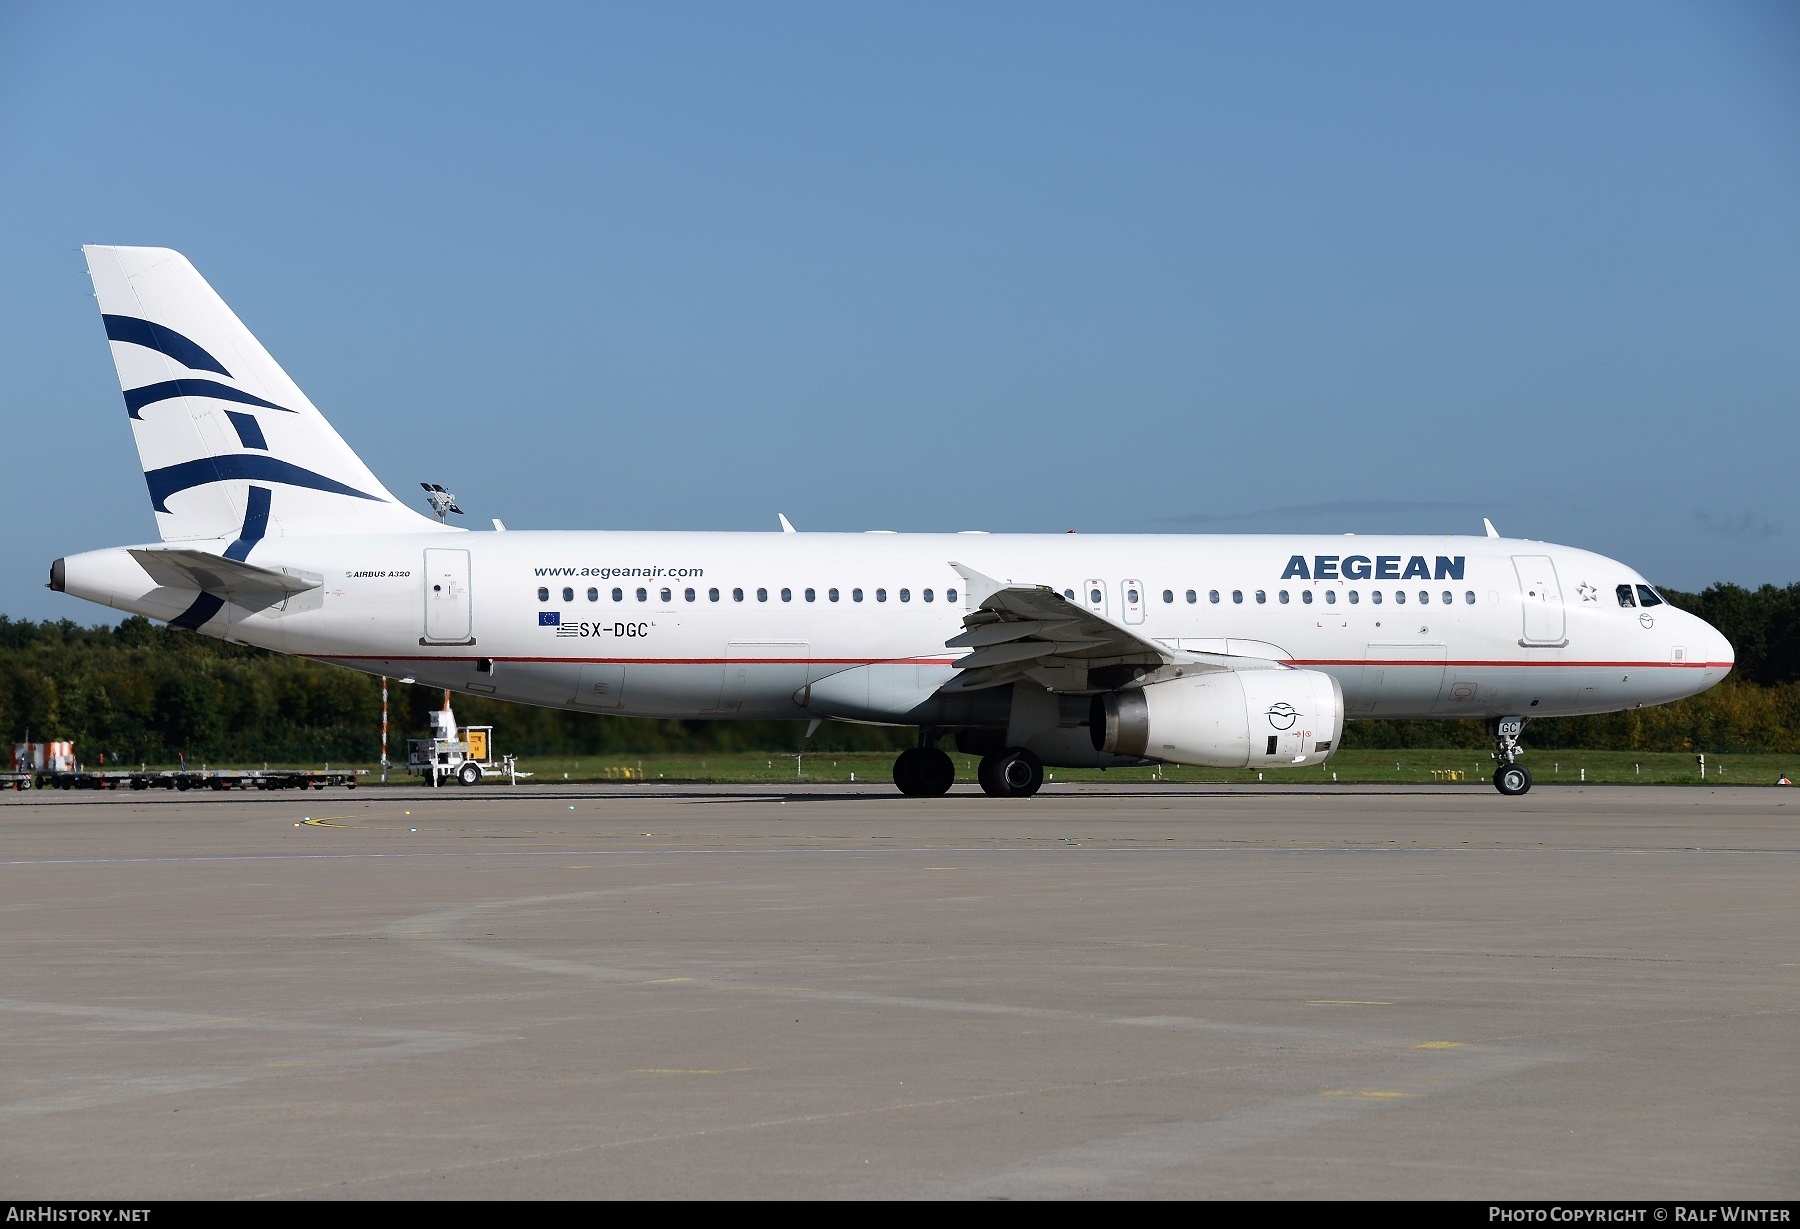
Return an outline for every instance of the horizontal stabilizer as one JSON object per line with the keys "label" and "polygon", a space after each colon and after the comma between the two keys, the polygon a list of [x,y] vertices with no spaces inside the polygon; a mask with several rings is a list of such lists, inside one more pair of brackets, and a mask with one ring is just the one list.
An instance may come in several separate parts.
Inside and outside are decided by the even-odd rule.
{"label": "horizontal stabilizer", "polygon": [[321,579],[261,567],[196,550],[136,548],[129,552],[157,584],[169,587],[194,589],[223,598],[276,598],[317,588],[323,583]]}

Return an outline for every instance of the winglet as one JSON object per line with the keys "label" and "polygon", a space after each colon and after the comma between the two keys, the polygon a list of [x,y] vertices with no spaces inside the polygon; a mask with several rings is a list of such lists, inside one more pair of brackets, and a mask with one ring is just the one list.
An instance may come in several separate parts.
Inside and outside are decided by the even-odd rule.
{"label": "winglet", "polygon": [[778,519],[783,533],[791,534],[798,532],[795,528],[784,514],[778,513]]}
{"label": "winglet", "polygon": [[1487,538],[1498,538],[1502,537],[1488,518],[1484,517],[1483,522]]}
{"label": "winglet", "polygon": [[1008,583],[996,580],[972,568],[951,560],[949,565],[963,578],[965,585],[965,610],[976,610],[993,594],[1009,587]]}

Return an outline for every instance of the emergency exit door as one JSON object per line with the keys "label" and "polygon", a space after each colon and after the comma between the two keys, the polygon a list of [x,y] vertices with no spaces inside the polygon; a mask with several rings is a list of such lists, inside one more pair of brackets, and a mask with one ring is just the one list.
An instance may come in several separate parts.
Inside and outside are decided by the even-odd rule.
{"label": "emergency exit door", "polygon": [[424,551],[424,576],[425,622],[423,642],[439,644],[472,644],[472,605],[470,579],[470,552],[466,550],[433,548]]}

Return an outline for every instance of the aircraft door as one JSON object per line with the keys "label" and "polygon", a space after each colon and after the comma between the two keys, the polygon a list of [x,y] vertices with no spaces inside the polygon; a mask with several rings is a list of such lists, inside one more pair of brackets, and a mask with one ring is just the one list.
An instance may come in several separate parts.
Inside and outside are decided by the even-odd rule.
{"label": "aircraft door", "polygon": [[1121,587],[1124,622],[1128,624],[1140,624],[1144,622],[1145,595],[1142,583],[1137,580],[1128,580],[1122,582]]}
{"label": "aircraft door", "polygon": [[1107,615],[1107,586],[1104,581],[1097,579],[1090,579],[1083,582],[1083,602],[1090,610],[1103,616]]}
{"label": "aircraft door", "polygon": [[578,672],[575,689],[570,702],[581,707],[602,709],[622,707],[626,667],[621,663],[582,663]]}
{"label": "aircraft door", "polygon": [[470,580],[470,554],[469,550],[433,548],[424,550],[424,643],[443,644],[472,644],[472,600]]}
{"label": "aircraft door", "polygon": [[1566,615],[1559,581],[1553,560],[1547,556],[1513,556],[1513,562],[1519,583],[1523,614],[1523,643],[1559,646],[1566,643]]}

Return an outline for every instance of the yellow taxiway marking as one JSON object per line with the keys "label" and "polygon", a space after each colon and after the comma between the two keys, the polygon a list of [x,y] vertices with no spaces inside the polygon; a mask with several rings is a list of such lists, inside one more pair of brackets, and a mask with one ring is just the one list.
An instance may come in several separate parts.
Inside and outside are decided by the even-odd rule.
{"label": "yellow taxiway marking", "polygon": [[691,977],[668,977],[670,978],[656,979],[648,981],[641,984],[665,984],[694,981],[695,979]]}
{"label": "yellow taxiway marking", "polygon": [[1340,1089],[1323,1091],[1320,1095],[1335,1097],[1353,1097],[1365,1099],[1395,1099],[1412,1097],[1418,1094],[1397,1090],[1365,1089]]}
{"label": "yellow taxiway marking", "polygon": [[704,1075],[748,1072],[753,1068],[717,1069],[667,1069],[639,1068],[630,1070],[634,1074],[661,1074]]}
{"label": "yellow taxiway marking", "polygon": [[1359,1000],[1307,1000],[1307,1005],[1393,1005],[1391,1001]]}
{"label": "yellow taxiway marking", "polygon": [[1458,1048],[1466,1043],[1451,1041],[1430,1041],[1413,1047],[1418,1049],[1435,1050]]}

